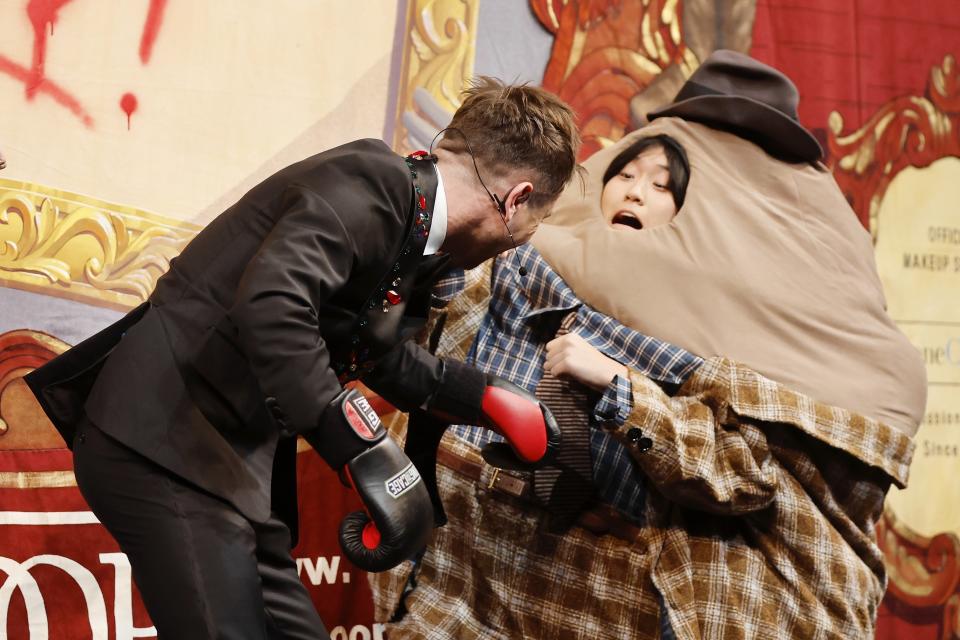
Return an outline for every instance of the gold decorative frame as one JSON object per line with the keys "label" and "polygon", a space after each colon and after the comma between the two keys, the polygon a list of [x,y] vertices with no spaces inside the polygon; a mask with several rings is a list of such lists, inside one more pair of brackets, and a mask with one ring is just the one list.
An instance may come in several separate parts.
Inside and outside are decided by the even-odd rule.
{"label": "gold decorative frame", "polygon": [[960,155],[960,71],[953,56],[948,54],[941,65],[932,69],[924,96],[908,96],[895,99],[885,105],[859,129],[847,135],[842,135],[844,123],[841,113],[834,111],[828,117],[828,147],[835,178],[861,220],[875,238],[877,231],[876,219],[883,196],[893,177],[906,166],[923,167],[942,157]]}
{"label": "gold decorative frame", "polygon": [[[69,345],[58,339],[45,333],[29,330],[18,330],[0,334],[0,453],[41,452],[53,453],[65,450],[65,443],[45,415],[24,381],[22,376],[68,349]],[[41,470],[28,469],[0,470],[0,489],[32,489],[76,486],[75,480],[67,458],[63,458],[61,468]]]}
{"label": "gold decorative frame", "polygon": [[[130,309],[145,300],[171,261],[202,227],[159,216],[145,211],[31,183],[0,178],[0,285],[122,310]],[[22,376],[70,347],[53,336],[30,330],[19,330],[0,335],[0,452],[65,450],[63,441],[27,389]],[[0,488],[43,488],[75,486],[75,480],[69,467],[56,470],[0,471]]]}
{"label": "gold decorative frame", "polygon": [[889,606],[890,601],[897,603],[896,610],[902,614],[904,605],[911,611],[939,611],[940,625],[939,639],[946,640],[960,637],[960,619],[958,613],[960,601],[960,540],[953,533],[943,533],[930,537],[922,536],[900,521],[891,510],[887,508],[877,526],[878,543],[883,553],[889,579],[885,603]]}
{"label": "gold decorative frame", "polygon": [[420,113],[413,100],[414,89],[421,88],[426,90],[438,104],[451,114],[460,106],[459,94],[472,75],[475,56],[479,0],[410,0],[406,17],[396,115],[397,126],[392,143],[395,150],[411,151],[406,127],[401,120],[405,112],[414,112],[429,118],[427,114]]}
{"label": "gold decorative frame", "polygon": [[[886,189],[897,174],[906,167],[924,167],[943,157],[960,156],[960,71],[952,55],[946,55],[941,65],[932,68],[925,95],[900,97],[887,103],[860,128],[852,133],[843,134],[843,117],[836,111],[829,115],[828,149],[834,177],[863,224],[868,227],[875,242],[878,234],[877,217]],[[960,637],[960,540],[954,533],[943,533],[930,537],[921,535],[899,520],[891,509],[886,508],[877,526],[878,543],[883,553],[890,581],[883,605],[900,617],[916,617],[923,620],[940,618],[939,637],[945,640]]]}
{"label": "gold decorative frame", "polygon": [[127,310],[145,300],[159,277],[167,270],[169,263],[201,228],[197,225],[159,216],[137,209],[31,183],[0,179],[0,285],[64,297],[104,307]]}

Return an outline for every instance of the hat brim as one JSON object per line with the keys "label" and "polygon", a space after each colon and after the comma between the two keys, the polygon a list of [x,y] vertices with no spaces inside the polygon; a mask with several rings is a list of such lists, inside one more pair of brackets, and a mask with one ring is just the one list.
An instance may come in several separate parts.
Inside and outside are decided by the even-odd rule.
{"label": "hat brim", "polygon": [[700,95],[671,104],[647,114],[648,121],[661,117],[677,117],[732,131],[755,142],[773,155],[785,159],[813,162],[823,158],[823,150],[816,138],[797,122],[778,110],[762,102],[743,96],[719,95]]}

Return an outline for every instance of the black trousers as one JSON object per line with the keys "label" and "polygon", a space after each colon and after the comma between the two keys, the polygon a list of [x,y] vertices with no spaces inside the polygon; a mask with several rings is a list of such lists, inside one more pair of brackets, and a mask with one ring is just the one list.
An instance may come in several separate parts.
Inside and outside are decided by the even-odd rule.
{"label": "black trousers", "polygon": [[103,433],[87,420],[77,431],[74,442],[74,464],[78,485],[87,502],[130,560],[133,576],[161,640],[220,639],[274,639],[321,640],[330,638],[297,574],[296,565],[290,554],[290,531],[275,516],[263,524],[250,522],[228,503],[185,482]]}

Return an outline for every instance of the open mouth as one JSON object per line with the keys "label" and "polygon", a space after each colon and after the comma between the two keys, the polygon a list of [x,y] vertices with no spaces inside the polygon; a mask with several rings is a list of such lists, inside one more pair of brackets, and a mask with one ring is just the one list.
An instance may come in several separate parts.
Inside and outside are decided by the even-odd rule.
{"label": "open mouth", "polygon": [[613,225],[620,225],[639,230],[643,228],[642,222],[633,213],[622,211],[615,214],[611,223]]}

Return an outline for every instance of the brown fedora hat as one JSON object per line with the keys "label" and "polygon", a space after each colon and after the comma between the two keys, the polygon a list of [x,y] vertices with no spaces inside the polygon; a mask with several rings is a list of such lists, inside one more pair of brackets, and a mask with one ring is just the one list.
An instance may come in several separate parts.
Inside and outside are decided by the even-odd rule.
{"label": "brown fedora hat", "polygon": [[670,116],[698,122],[739,135],[756,143],[772,155],[785,160],[813,162],[822,158],[824,152],[816,138],[799,123],[797,112],[799,95],[796,87],[788,77],[775,69],[739,52],[721,49],[712,53],[683,85],[672,103],[648,114],[648,119]]}

